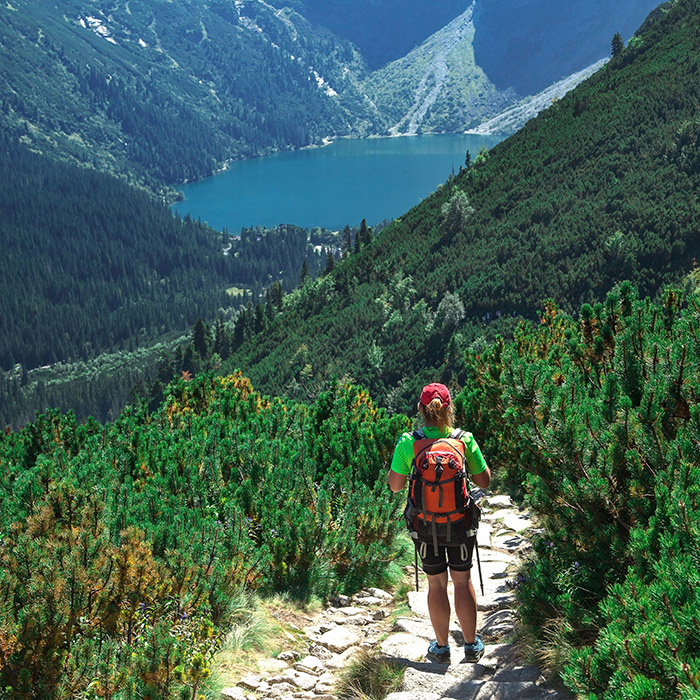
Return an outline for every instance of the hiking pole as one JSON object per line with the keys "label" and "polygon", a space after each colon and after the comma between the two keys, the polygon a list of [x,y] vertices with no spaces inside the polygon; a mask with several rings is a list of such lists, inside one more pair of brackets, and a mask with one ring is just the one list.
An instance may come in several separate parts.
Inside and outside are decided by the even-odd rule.
{"label": "hiking pole", "polygon": [[414,558],[415,556],[414,562],[415,580],[416,592],[420,591],[419,590],[419,582],[418,567],[418,563],[417,546],[416,548],[414,544]]}
{"label": "hiking pole", "polygon": [[481,568],[479,552],[477,539],[475,537],[475,542],[474,542],[477,561],[482,596],[484,596],[484,590],[482,573]]}

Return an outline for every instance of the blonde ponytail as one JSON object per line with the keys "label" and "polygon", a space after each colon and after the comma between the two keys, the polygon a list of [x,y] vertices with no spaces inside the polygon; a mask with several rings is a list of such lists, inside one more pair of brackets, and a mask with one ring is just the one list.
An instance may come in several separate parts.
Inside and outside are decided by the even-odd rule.
{"label": "blonde ponytail", "polygon": [[436,425],[441,431],[454,425],[454,410],[452,404],[443,405],[441,399],[436,397],[431,400],[427,406],[419,405],[419,411],[424,420]]}

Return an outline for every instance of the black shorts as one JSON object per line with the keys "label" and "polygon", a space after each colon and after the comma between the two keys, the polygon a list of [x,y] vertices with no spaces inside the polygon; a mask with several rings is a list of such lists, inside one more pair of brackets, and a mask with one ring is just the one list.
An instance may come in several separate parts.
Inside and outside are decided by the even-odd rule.
{"label": "black shorts", "polygon": [[472,567],[472,559],[476,536],[466,536],[465,528],[458,523],[456,527],[452,526],[451,530],[450,545],[446,544],[444,526],[437,525],[438,545],[436,554],[430,526],[418,526],[418,539],[414,541],[418,554],[421,560],[422,570],[429,575],[441,574],[449,568],[456,571],[469,571]]}

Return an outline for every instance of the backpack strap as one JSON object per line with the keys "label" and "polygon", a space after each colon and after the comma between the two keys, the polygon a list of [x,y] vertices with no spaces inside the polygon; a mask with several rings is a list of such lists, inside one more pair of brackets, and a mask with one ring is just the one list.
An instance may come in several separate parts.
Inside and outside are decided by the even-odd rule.
{"label": "backpack strap", "polygon": [[412,433],[412,437],[416,440],[420,440],[425,439],[425,434],[423,428],[415,429]]}
{"label": "backpack strap", "polygon": [[461,439],[465,435],[465,431],[461,429],[457,428],[452,431],[448,437],[451,439]]}

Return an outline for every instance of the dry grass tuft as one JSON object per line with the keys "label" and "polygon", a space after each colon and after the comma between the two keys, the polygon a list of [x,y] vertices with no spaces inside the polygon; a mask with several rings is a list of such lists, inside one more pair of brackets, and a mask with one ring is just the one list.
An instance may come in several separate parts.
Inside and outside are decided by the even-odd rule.
{"label": "dry grass tuft", "polygon": [[336,686],[336,693],[341,700],[381,700],[390,693],[399,690],[402,681],[405,668],[396,662],[378,653],[362,651],[354,658],[343,671],[340,679]]}

